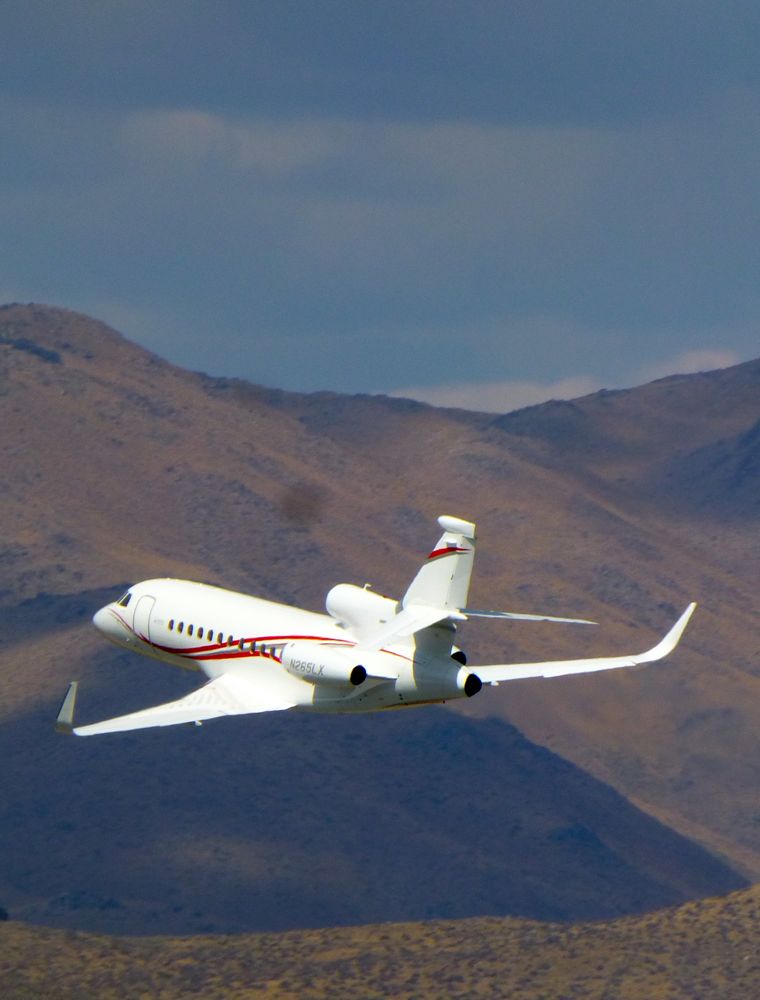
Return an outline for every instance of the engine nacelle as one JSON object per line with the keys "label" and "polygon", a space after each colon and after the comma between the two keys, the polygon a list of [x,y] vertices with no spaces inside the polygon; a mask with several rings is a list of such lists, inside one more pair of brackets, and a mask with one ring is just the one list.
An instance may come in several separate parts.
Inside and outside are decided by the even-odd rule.
{"label": "engine nacelle", "polygon": [[300,641],[287,644],[283,649],[281,657],[282,664],[289,673],[312,683],[327,683],[357,686],[363,683],[368,675],[364,665],[357,663],[350,650],[318,643]]}
{"label": "engine nacelle", "polygon": [[468,697],[472,697],[480,692],[483,686],[481,679],[474,673],[463,667],[457,672],[456,681],[457,688],[461,691]]}
{"label": "engine nacelle", "polygon": [[390,620],[397,613],[397,602],[367,589],[350,584],[340,584],[333,587],[326,596],[326,609],[333,618],[345,625],[359,630],[374,627],[379,623]]}

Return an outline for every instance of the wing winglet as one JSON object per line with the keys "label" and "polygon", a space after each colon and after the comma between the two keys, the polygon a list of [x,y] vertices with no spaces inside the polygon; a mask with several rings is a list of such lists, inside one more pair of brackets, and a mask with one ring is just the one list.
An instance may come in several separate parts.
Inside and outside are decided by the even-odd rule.
{"label": "wing winglet", "polygon": [[55,731],[62,734],[71,735],[73,731],[73,721],[78,685],[78,681],[72,681],[69,685],[68,689],[63,701],[55,723]]}
{"label": "wing winglet", "polygon": [[472,668],[484,683],[497,683],[501,681],[536,678],[550,678],[567,675],[630,667],[663,659],[675,649],[696,607],[696,603],[691,603],[661,641],[644,653],[630,655],[532,663],[499,664],[476,666]]}
{"label": "wing winglet", "polygon": [[656,646],[644,653],[632,658],[638,663],[652,662],[663,658],[673,651],[678,644],[689,621],[697,605],[692,602],[665,636]]}

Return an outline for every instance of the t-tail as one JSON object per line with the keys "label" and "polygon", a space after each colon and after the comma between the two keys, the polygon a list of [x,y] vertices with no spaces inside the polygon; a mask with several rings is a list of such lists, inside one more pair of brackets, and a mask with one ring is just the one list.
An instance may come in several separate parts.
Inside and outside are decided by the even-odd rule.
{"label": "t-tail", "polygon": [[456,611],[466,607],[475,551],[475,524],[452,516],[440,516],[438,522],[444,532],[413,580],[402,600],[402,606],[428,606]]}

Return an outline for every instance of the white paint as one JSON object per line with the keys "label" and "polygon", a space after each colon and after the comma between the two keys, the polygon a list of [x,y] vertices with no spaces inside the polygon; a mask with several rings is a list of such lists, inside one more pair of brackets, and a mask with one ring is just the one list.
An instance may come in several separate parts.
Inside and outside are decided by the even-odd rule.
{"label": "white paint", "polygon": [[[194,582],[170,579],[148,580],[131,587],[125,596],[97,611],[92,622],[111,642],[175,665],[202,671],[209,682],[188,696],[169,703],[90,725],[72,727],[76,686],[70,688],[58,719],[58,731],[89,735],[201,721],[223,716],[291,709],[340,712],[368,711],[475,695],[483,684],[530,677],[547,677],[629,667],[663,658],[675,648],[695,607],[691,604],[660,644],[643,654],[529,664],[503,664],[466,667],[453,658],[456,624],[467,619],[466,603],[474,555],[475,524],[446,514],[438,519],[444,532],[399,603],[362,589],[342,584],[328,594],[328,608],[339,613],[325,615]],[[532,618],[507,612],[472,611],[473,617]]]}

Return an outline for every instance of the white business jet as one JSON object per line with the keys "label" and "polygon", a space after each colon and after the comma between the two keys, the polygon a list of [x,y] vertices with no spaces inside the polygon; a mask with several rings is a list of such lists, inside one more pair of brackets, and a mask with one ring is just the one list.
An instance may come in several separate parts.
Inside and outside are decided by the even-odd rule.
{"label": "white business jet", "polygon": [[455,517],[437,518],[443,533],[400,602],[352,584],[335,585],[326,596],[326,616],[203,584],[171,579],[153,579],[132,586],[122,597],[96,612],[92,621],[107,639],[130,650],[205,674],[206,683],[185,698],[89,725],[73,726],[77,682],[71,683],[57,720],[58,731],[84,736],[185,723],[198,723],[217,717],[291,709],[326,712],[367,711],[433,703],[476,695],[485,686],[518,679],[558,676],[635,666],[664,658],[675,648],[694,609],[692,602],[665,637],[649,651],[635,655],[544,662],[468,666],[465,655],[454,642],[457,626],[470,617],[593,624],[581,619],[469,609],[466,604],[475,550],[475,524]]}

